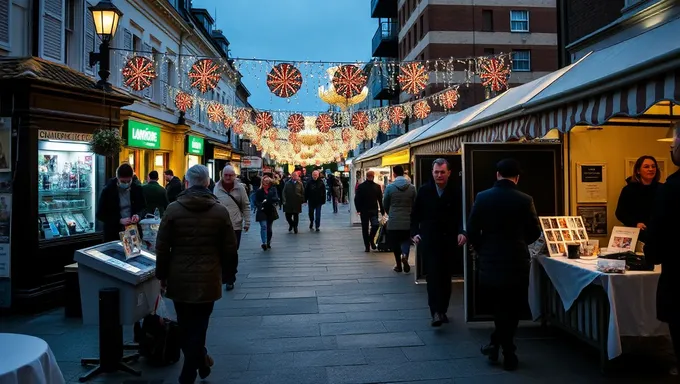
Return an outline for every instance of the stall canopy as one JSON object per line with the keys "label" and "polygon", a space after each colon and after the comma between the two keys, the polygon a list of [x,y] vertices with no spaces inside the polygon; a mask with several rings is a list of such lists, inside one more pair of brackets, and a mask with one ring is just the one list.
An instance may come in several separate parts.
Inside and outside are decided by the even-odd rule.
{"label": "stall canopy", "polygon": [[[409,149],[410,143],[438,122],[442,120],[445,117],[442,117],[406,133],[386,143],[389,145],[380,146],[378,151],[369,154],[363,159],[376,158],[387,156],[396,155],[393,161],[387,161],[383,157],[382,166],[404,164],[409,162]],[[405,157],[407,161],[396,160],[402,158]]]}
{"label": "stall canopy", "polygon": [[380,159],[370,160],[373,154],[381,152],[381,148],[384,148],[391,143],[397,139],[392,139],[377,146],[371,148],[359,156],[354,160],[354,164],[360,164],[361,169],[362,168],[378,166],[381,166]]}

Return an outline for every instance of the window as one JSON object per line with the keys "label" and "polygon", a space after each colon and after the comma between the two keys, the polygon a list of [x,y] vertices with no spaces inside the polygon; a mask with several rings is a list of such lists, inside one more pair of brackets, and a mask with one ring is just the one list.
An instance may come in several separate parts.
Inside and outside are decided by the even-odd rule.
{"label": "window", "polygon": [[515,71],[526,72],[531,71],[531,56],[529,50],[516,50],[518,51],[513,51],[512,56],[513,60],[512,65],[512,70]]}
{"label": "window", "polygon": [[485,55],[483,56],[491,56],[495,55],[495,49],[493,48],[484,48],[483,54]]}
{"label": "window", "polygon": [[493,11],[491,10],[483,10],[482,13],[483,22],[482,23],[482,31],[488,32],[492,32],[493,30]]}
{"label": "window", "polygon": [[420,38],[421,40],[424,36],[424,15],[421,15],[420,18]]}
{"label": "window", "polygon": [[13,4],[11,0],[0,0],[0,46],[9,48],[10,42],[10,33],[11,29],[10,27],[11,21],[11,16],[10,12],[13,7]]}
{"label": "window", "polygon": [[142,50],[142,41],[140,37],[136,35],[133,35],[132,44],[132,48],[134,52],[138,52]]}
{"label": "window", "polygon": [[511,28],[511,32],[529,32],[529,11],[523,10],[511,10],[510,13]]}

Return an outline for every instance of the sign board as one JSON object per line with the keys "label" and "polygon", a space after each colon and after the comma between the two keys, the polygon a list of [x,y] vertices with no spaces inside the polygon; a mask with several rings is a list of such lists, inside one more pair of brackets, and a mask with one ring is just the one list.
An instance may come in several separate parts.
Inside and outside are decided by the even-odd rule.
{"label": "sign board", "polygon": [[46,130],[39,130],[39,140],[48,140],[65,141],[86,142],[90,142],[93,136],[92,134],[71,132],[65,132]]}
{"label": "sign board", "polygon": [[231,160],[231,151],[222,149],[220,148],[214,147],[213,150],[213,157],[214,159],[227,160]]}
{"label": "sign board", "polygon": [[149,149],[160,149],[161,131],[160,127],[133,120],[126,120],[125,125],[125,137],[127,146]]}
{"label": "sign board", "polygon": [[204,139],[196,136],[190,135],[186,135],[186,153],[194,155],[198,155],[202,156],[204,153]]}
{"label": "sign board", "polygon": [[382,166],[391,166],[404,164],[408,164],[410,161],[410,154],[408,148],[382,157]]}
{"label": "sign board", "polygon": [[242,168],[247,169],[261,169],[262,167],[262,159],[258,157],[252,156],[244,156],[241,161],[242,167]]}
{"label": "sign board", "polygon": [[233,154],[232,152],[231,156],[231,160],[233,161],[237,161],[240,162],[241,160],[241,156],[237,154]]}

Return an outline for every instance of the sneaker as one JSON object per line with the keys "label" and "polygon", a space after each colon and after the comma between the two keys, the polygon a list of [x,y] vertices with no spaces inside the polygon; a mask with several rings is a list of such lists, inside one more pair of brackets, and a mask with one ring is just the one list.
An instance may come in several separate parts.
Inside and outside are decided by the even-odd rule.
{"label": "sneaker", "polygon": [[315,231],[318,232],[320,232],[320,229],[317,227]]}
{"label": "sneaker", "polygon": [[400,265],[398,265],[394,267],[393,270],[394,272],[401,273],[402,271],[402,269]]}
{"label": "sneaker", "polygon": [[405,255],[402,255],[401,257],[401,261],[403,265],[403,270],[405,273],[409,273],[411,268]]}
{"label": "sneaker", "polygon": [[487,356],[490,362],[495,363],[498,361],[499,357],[499,352],[500,348],[498,346],[491,344],[487,344],[489,345],[483,346],[481,348],[481,353],[485,356]]}
{"label": "sneaker", "polygon": [[266,251],[268,249],[267,244],[262,244],[261,246],[264,251]]}

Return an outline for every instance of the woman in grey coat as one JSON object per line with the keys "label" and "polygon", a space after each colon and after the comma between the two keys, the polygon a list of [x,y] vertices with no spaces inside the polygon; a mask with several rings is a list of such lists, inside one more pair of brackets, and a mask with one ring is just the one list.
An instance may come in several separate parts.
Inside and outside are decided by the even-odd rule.
{"label": "woman in grey coat", "polygon": [[404,175],[404,168],[398,165],[393,168],[393,173],[394,181],[385,190],[383,201],[383,206],[389,217],[387,228],[388,228],[388,236],[395,259],[396,265],[393,270],[396,272],[410,272],[410,267],[408,260],[411,245],[410,232],[410,216],[412,208],[416,198],[416,189]]}

